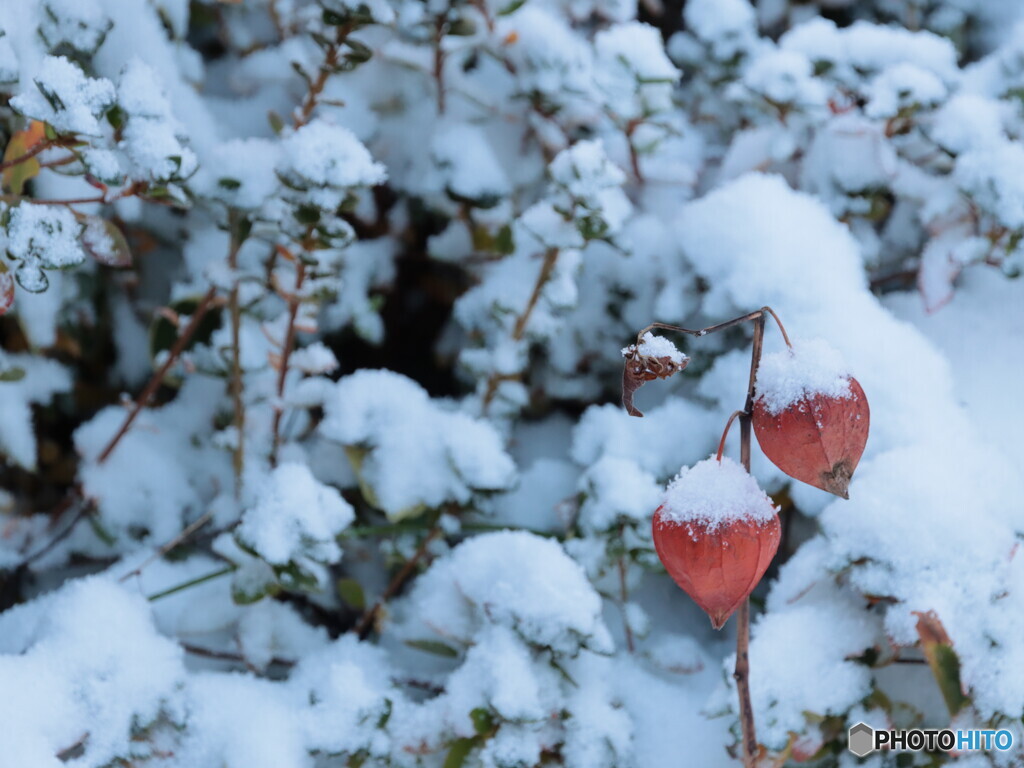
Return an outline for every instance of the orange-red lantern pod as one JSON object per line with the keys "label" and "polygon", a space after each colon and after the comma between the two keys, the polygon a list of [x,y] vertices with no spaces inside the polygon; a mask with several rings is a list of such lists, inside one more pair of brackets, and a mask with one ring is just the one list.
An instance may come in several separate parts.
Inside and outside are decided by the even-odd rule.
{"label": "orange-red lantern pod", "polygon": [[758,385],[752,415],[752,426],[763,453],[782,471],[792,478],[848,499],[848,486],[865,448],[870,424],[870,412],[866,395],[857,380],[847,374],[835,354],[821,342],[810,342],[796,353],[789,351],[765,357],[758,374]]}
{"label": "orange-red lantern pod", "polygon": [[662,504],[653,515],[652,533],[657,554],[671,577],[708,615],[714,628],[719,630],[759,583],[779,546],[781,530],[776,508],[750,475],[737,463],[727,458],[719,460],[711,458],[683,471],[669,486]]}

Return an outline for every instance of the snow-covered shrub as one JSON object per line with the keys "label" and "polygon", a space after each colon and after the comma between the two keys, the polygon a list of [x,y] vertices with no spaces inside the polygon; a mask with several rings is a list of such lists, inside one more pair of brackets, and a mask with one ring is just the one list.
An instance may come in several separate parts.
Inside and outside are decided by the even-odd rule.
{"label": "snow-covered shrub", "polygon": [[[752,473],[782,514],[779,553],[754,597],[750,692],[765,760],[847,765],[845,730],[854,723],[1008,728],[1024,739],[1023,452],[1019,438],[1020,274],[1024,252],[1024,7],[1013,0],[687,0],[681,5],[650,0],[248,0],[11,0],[0,12],[0,766],[305,766],[654,768],[731,765],[741,735],[729,643],[718,640],[658,563],[651,523],[669,480],[711,454],[749,382],[749,324],[681,344],[644,337],[633,352],[672,364],[636,375],[665,379],[635,394],[643,421],[619,407],[623,350],[652,321],[701,328],[771,305],[796,338],[825,338],[836,367],[812,389],[845,398],[852,370],[871,402],[871,438],[845,501],[791,480],[755,450]],[[790,389],[791,357],[769,324],[761,390]],[[929,760],[1006,767],[1016,757],[994,753]],[[928,665],[937,637],[951,663]]]}

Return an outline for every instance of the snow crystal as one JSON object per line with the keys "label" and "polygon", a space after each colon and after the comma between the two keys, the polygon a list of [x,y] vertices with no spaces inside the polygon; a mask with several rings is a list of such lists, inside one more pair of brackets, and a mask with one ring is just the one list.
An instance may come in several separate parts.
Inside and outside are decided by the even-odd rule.
{"label": "snow crystal", "polygon": [[4,723],[3,750],[0,761],[5,766],[42,766],[61,765],[56,755],[82,741],[84,764],[107,765],[122,756],[137,728],[144,728],[158,719],[163,702],[173,696],[184,674],[180,649],[171,641],[159,635],[151,624],[148,605],[143,598],[103,578],[75,579],[60,590],[30,604],[0,614],[0,680],[4,680],[4,696],[0,698],[0,716]]}
{"label": "snow crystal", "polygon": [[133,165],[132,172],[141,178],[165,183],[174,178],[186,178],[196,172],[197,156],[183,143],[181,126],[174,117],[157,72],[150,66],[137,59],[132,59],[122,72],[118,85],[118,102],[126,114],[126,123],[120,145]]}
{"label": "snow crystal", "polygon": [[660,35],[656,28],[638,21],[615,25],[596,34],[594,41],[596,60],[595,78],[597,83],[624,118],[642,117],[669,109],[671,105],[672,90],[679,77],[679,72],[665,54]]}
{"label": "snow crystal", "polygon": [[582,645],[602,651],[611,640],[601,618],[601,601],[578,564],[568,557],[558,542],[524,532],[508,531],[475,536],[465,541],[444,558],[438,561],[416,582],[408,602],[419,622],[439,635],[468,643],[487,626],[496,625],[513,629],[530,644],[550,648],[558,653],[575,654]]}
{"label": "snow crystal", "polygon": [[327,209],[337,208],[351,187],[378,185],[386,179],[385,167],[374,161],[366,147],[347,129],[318,119],[306,124],[286,137],[281,143],[281,157],[276,168],[287,185],[307,191],[313,203]]}
{"label": "snow crystal", "polygon": [[1005,105],[993,99],[970,93],[957,93],[942,105],[933,115],[930,133],[933,139],[952,152],[961,153],[973,149],[996,144],[1005,136],[1003,122],[1006,115]]}
{"label": "snow crystal", "polygon": [[436,508],[448,501],[468,502],[475,491],[509,488],[515,477],[515,465],[504,450],[500,436],[488,423],[476,420],[463,413],[442,410],[416,382],[401,375],[382,370],[363,370],[339,380],[325,404],[325,417],[319,429],[324,436],[350,447],[357,473],[376,504],[394,519],[416,514],[426,508]]}
{"label": "snow crystal", "polygon": [[469,199],[484,207],[490,207],[511,191],[508,179],[483,131],[471,125],[452,124],[443,126],[433,138],[431,148],[437,166],[446,179],[445,190],[459,198]]}
{"label": "snow crystal", "polygon": [[1024,149],[1018,142],[1004,140],[989,144],[966,153],[959,158],[953,175],[958,184],[977,204],[997,217],[1000,223],[1011,229],[1024,229]]}
{"label": "snow crystal", "polygon": [[661,490],[653,475],[643,470],[632,460],[609,456],[604,456],[588,468],[579,481],[579,488],[584,497],[579,513],[579,524],[587,531],[604,531],[624,521],[632,522],[644,520],[653,514],[661,495]]}
{"label": "snow crystal", "polygon": [[941,78],[932,72],[912,63],[901,62],[886,69],[872,80],[867,89],[868,102],[864,113],[874,118],[893,117],[902,111],[915,107],[928,108],[942,101],[947,96],[947,89]]}
{"label": "snow crystal", "polygon": [[756,27],[755,10],[746,0],[690,0],[685,5],[683,15],[687,30],[693,33],[697,38],[711,46],[714,56],[721,60],[728,60],[747,48],[755,37]]}
{"label": "snow crystal", "polygon": [[660,520],[672,524],[698,523],[709,532],[715,532],[721,525],[740,520],[749,520],[764,524],[776,515],[777,509],[752,476],[739,464],[724,455],[721,460],[711,457],[699,462],[692,467],[683,467],[666,489],[660,508]]}
{"label": "snow crystal", "polygon": [[[864,665],[849,659],[862,653],[876,642],[876,629],[868,614],[850,599],[837,596],[831,601],[797,606],[783,612],[764,614],[751,630],[750,665],[752,670],[763,670],[750,677],[751,699],[756,713],[759,740],[775,749],[784,749],[791,733],[804,731],[808,712],[817,717],[840,714],[863,698],[870,690],[870,672]],[[735,661],[731,657],[724,666],[730,673]],[[734,697],[731,706],[735,712]]]}
{"label": "snow crystal", "polygon": [[284,565],[290,562],[302,562],[308,559],[321,563],[335,563],[341,558],[341,551],[335,538],[354,519],[354,511],[337,490],[319,483],[305,465],[291,463],[282,465],[273,470],[257,493],[255,506],[244,512],[236,533],[252,550],[272,564]]}
{"label": "snow crystal", "polygon": [[279,184],[275,171],[279,153],[278,144],[264,139],[251,138],[231,140],[218,145],[214,151],[215,163],[201,166],[193,182],[195,187],[200,193],[223,201],[231,207],[243,209],[257,209],[277,191]]}
{"label": "snow crystal", "polygon": [[796,339],[793,348],[763,356],[759,365],[756,382],[756,396],[763,400],[768,412],[777,415],[799,401],[821,395],[827,398],[848,398],[851,393],[849,372],[842,355],[823,339]]}
{"label": "snow crystal", "polygon": [[[659,358],[667,357],[674,363],[679,364],[688,359],[686,355],[679,351],[673,342],[666,337],[660,336],[655,336],[650,332],[646,332],[641,339],[641,343],[636,350],[642,356]],[[628,348],[624,348],[623,355]]]}
{"label": "snow crystal", "polygon": [[840,69],[837,75],[859,81],[863,72],[879,72],[892,65],[907,62],[928,70],[947,81],[955,79],[957,68],[957,52],[951,41],[930,32],[916,31],[858,21],[848,27],[840,28],[833,21],[818,17],[791,29],[780,38],[781,48],[802,52],[814,62],[834,62]]}
{"label": "snow crystal", "polygon": [[19,367],[26,374],[20,380],[0,382],[0,451],[12,462],[28,470],[36,470],[37,443],[33,423],[32,404],[48,404],[55,395],[70,391],[72,384],[70,372],[56,361],[26,354],[0,354],[0,371]]}
{"label": "snow crystal", "polygon": [[823,106],[827,100],[827,92],[821,81],[813,76],[813,64],[806,56],[796,51],[780,49],[770,49],[757,57],[745,70],[742,82],[748,89],[778,104],[791,104],[803,109]]}
{"label": "snow crystal", "polygon": [[35,76],[36,89],[23,92],[10,100],[11,106],[24,115],[47,122],[57,131],[63,133],[99,136],[104,132],[98,120],[115,102],[115,92],[113,84],[106,79],[87,77],[80,68],[63,57],[45,57]]}
{"label": "snow crystal", "polygon": [[[20,284],[27,290],[36,292],[46,289],[47,281],[42,269],[58,269],[74,266],[84,261],[86,254],[79,239],[83,228],[71,211],[64,207],[39,205],[24,202],[9,209],[9,218],[6,234],[6,253],[18,262],[16,273]],[[3,207],[0,203],[0,214]]]}

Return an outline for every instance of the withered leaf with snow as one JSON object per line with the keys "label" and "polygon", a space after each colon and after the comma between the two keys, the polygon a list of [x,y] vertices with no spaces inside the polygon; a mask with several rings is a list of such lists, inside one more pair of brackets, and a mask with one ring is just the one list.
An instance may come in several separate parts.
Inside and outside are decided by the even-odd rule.
{"label": "withered leaf with snow", "polygon": [[662,337],[656,337],[647,331],[641,337],[638,344],[633,344],[622,349],[624,364],[622,380],[622,403],[630,416],[643,417],[643,413],[633,405],[633,395],[644,383],[657,379],[665,379],[684,369],[689,361],[689,357],[679,351],[671,341]]}

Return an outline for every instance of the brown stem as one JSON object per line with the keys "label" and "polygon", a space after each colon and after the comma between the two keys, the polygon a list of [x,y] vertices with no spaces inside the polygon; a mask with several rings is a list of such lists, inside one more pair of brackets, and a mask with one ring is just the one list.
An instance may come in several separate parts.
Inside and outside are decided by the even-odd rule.
{"label": "brown stem", "polygon": [[337,67],[341,47],[355,26],[351,22],[337,27],[335,42],[327,50],[324,61],[320,68],[316,79],[310,83],[307,93],[299,113],[294,120],[294,124],[297,129],[306,124],[310,119],[328,79]]}
{"label": "brown stem", "polygon": [[[742,738],[743,760],[745,768],[755,768],[758,754],[758,746],[749,683],[750,602],[748,597],[741,603],[737,616],[737,651],[734,678],[736,682]],[[751,463],[751,414],[754,400],[756,376],[762,353],[765,324],[765,313],[761,312],[755,320],[752,344],[751,363],[746,401],[744,411],[739,414],[741,434],[741,463],[749,474]]]}
{"label": "brown stem", "polygon": [[[550,247],[545,253],[543,262],[536,281],[526,307],[523,312],[517,319],[513,329],[512,338],[516,341],[520,341],[524,335],[529,320],[538,302],[543,289],[550,277],[556,264],[560,249]],[[483,412],[486,414],[490,404],[497,391],[498,385],[510,377],[494,373],[490,376],[483,400]]]}
{"label": "brown stem", "polygon": [[445,23],[443,17],[439,17],[436,22],[436,35],[434,43],[433,74],[436,84],[436,94],[438,113],[444,115],[446,107],[446,100],[444,80],[444,52],[442,49],[442,41],[444,33]]}
{"label": "brown stem", "polygon": [[386,602],[396,595],[405,583],[413,574],[417,566],[426,554],[430,543],[441,533],[440,526],[436,526],[430,530],[413,555],[402,567],[387,586],[381,596],[372,607],[365,612],[356,626],[355,631],[359,639],[365,639],[373,628],[379,613]]}
{"label": "brown stem", "polygon": [[151,378],[135,402],[133,408],[120,428],[97,458],[98,465],[104,463],[140,413],[154,395],[168,372],[184,350],[211,306],[216,295],[216,288],[212,286],[199,302],[188,324],[173,344],[165,361]]}
{"label": "brown stem", "polygon": [[69,139],[48,139],[37,144],[21,155],[4,162],[0,162],[0,172],[20,164],[51,148],[56,147],[67,146],[73,142]]}
{"label": "brown stem", "polygon": [[134,576],[140,576],[143,570],[154,562],[182,544],[186,540],[197,530],[202,527],[212,519],[213,513],[207,512],[184,529],[176,536],[165,544],[155,553],[135,569],[123,575],[118,582],[124,582]]}
{"label": "brown stem", "polygon": [[[700,329],[689,329],[679,326],[657,322],[649,324],[637,334],[637,344],[641,343],[642,335],[653,329],[664,329],[700,337],[741,324],[745,322],[762,318],[766,314],[771,315],[777,324],[788,347],[793,348],[790,339],[776,313],[770,307],[766,306],[760,309],[721,323]],[[758,362],[761,358],[759,353]]]}
{"label": "brown stem", "polygon": [[718,447],[716,457],[717,461],[721,462],[725,444],[728,434],[734,421],[738,417],[742,417],[746,413],[743,411],[734,411],[730,416],[723,431]]}
{"label": "brown stem", "polygon": [[295,343],[297,314],[301,302],[300,293],[305,276],[305,266],[301,259],[296,261],[296,276],[294,292],[288,297],[289,311],[287,329],[280,358],[277,385],[277,397],[279,402],[274,412],[272,423],[272,441],[270,461],[271,466],[276,466],[278,449],[280,444],[280,427],[283,411],[283,400],[290,357]]}

